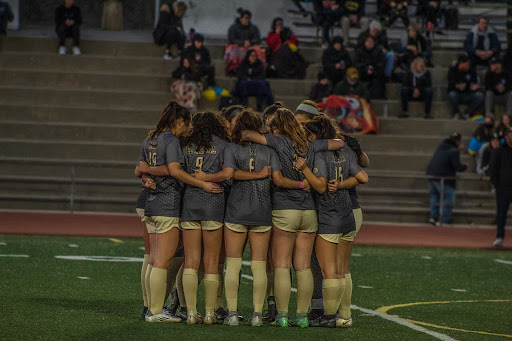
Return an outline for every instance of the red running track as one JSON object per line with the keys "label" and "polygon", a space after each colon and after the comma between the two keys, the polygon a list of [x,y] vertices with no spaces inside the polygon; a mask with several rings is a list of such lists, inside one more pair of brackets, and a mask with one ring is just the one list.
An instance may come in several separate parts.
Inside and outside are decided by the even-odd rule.
{"label": "red running track", "polygon": [[[67,213],[25,212],[10,212],[2,211],[0,215],[0,234],[54,235],[77,236],[126,237],[141,237],[143,225],[136,215]],[[486,228],[473,228],[394,225],[369,223],[364,224],[356,239],[356,244],[417,247],[482,248],[492,248],[492,243],[495,238],[495,230]],[[512,240],[508,239],[500,249],[512,249]]]}

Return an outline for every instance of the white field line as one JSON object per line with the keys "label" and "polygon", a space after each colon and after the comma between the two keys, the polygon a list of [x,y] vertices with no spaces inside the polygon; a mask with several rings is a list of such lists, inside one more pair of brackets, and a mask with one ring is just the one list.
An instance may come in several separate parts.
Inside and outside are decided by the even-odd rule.
{"label": "white field line", "polygon": [[433,337],[443,341],[457,341],[456,339],[452,338],[447,335],[424,328],[413,323],[407,321],[395,316],[385,314],[369,309],[359,307],[355,305],[351,305],[351,309],[358,310],[367,314],[380,317],[387,320],[394,322],[403,326],[408,327],[414,330],[425,333]]}
{"label": "white field line", "polygon": [[0,245],[3,246],[7,245],[7,243],[5,242],[0,242]]}
{"label": "white field line", "polygon": [[500,263],[504,264],[508,264],[512,265],[512,261],[510,261],[499,259],[494,259],[494,261]]}
{"label": "white field line", "polygon": [[16,254],[0,254],[0,257],[5,257],[22,258],[28,258],[29,256],[30,255]]}
{"label": "white field line", "polygon": [[91,278],[83,276],[80,276],[76,278],[84,280],[88,280]]}
{"label": "white field line", "polygon": [[458,292],[467,292],[467,290],[465,289],[453,289],[452,287],[451,291]]}
{"label": "white field line", "polygon": [[68,247],[75,248],[79,247],[78,246],[77,244],[68,244]]}

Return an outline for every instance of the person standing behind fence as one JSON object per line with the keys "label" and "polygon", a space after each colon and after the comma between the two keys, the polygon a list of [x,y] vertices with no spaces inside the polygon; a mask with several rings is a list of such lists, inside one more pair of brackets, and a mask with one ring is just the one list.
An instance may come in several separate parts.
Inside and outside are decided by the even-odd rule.
{"label": "person standing behind fence", "polygon": [[81,52],[79,47],[80,41],[80,26],[82,22],[81,10],[78,6],[74,5],[74,0],[65,0],[63,5],[61,5],[56,8],[55,17],[56,30],[59,40],[59,55],[66,55],[66,50],[65,41],[67,37],[72,37],[73,41],[73,55],[80,55]]}
{"label": "person standing behind fence", "polygon": [[505,143],[494,151],[491,157],[489,168],[489,173],[492,183],[496,189],[497,215],[496,219],[497,223],[497,237],[493,244],[496,247],[502,246],[505,235],[505,228],[508,212],[512,198],[512,129],[508,129],[505,134]]}
{"label": "person standing behind fence", "polygon": [[[430,194],[430,217],[428,222],[434,225],[439,225],[441,221],[445,225],[450,223],[452,211],[455,202],[456,180],[455,181],[456,172],[464,172],[468,167],[460,162],[461,133],[453,132],[448,139],[443,140],[436,150],[432,158],[427,167],[426,173],[428,177],[428,182]],[[444,176],[450,178],[443,181]],[[440,210],[442,210],[442,216],[440,216]],[[443,199],[441,204],[441,195]]]}

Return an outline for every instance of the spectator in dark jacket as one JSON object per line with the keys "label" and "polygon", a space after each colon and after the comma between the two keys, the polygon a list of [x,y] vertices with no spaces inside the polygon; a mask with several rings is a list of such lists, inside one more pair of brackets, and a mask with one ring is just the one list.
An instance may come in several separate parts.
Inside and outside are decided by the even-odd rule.
{"label": "spectator in dark jacket", "polygon": [[393,72],[395,64],[395,53],[390,49],[386,30],[382,28],[382,25],[377,21],[372,21],[370,25],[368,30],[361,32],[358,38],[357,48],[362,48],[364,44],[364,40],[368,35],[373,37],[375,42],[376,46],[381,49],[385,56],[385,76],[389,79]]}
{"label": "spectator in dark jacket", "polygon": [[497,217],[496,216],[497,226],[497,235],[493,246],[501,246],[505,237],[505,227],[509,208],[512,201],[512,131],[510,128],[505,135],[505,143],[501,146],[492,154],[489,169],[489,173],[492,183],[496,189]]}
{"label": "spectator in dark jacket", "polygon": [[341,24],[342,28],[342,35],[345,41],[348,45],[349,39],[349,31],[350,27],[359,27],[361,31],[365,31],[368,29],[369,19],[363,15],[365,15],[365,6],[366,0],[340,0],[340,6],[342,10]]}
{"label": "spectator in dark jacket", "polygon": [[[270,59],[271,65],[271,69],[273,72],[272,77],[291,79],[304,79],[306,75],[306,70],[309,64],[299,52],[296,44],[297,40],[290,29],[286,28],[280,30],[279,46],[276,51],[272,54]],[[273,40],[275,44],[277,41]]]}
{"label": "spectator in dark jacket", "polygon": [[8,23],[13,21],[14,19],[14,15],[10,6],[8,3],[0,0],[0,51],[1,53],[5,45],[7,30]]}
{"label": "spectator in dark jacket", "polygon": [[415,100],[424,101],[425,103],[424,117],[428,119],[432,118],[431,113],[431,108],[433,95],[432,86],[432,80],[430,72],[426,69],[425,60],[421,57],[415,58],[411,64],[410,71],[405,74],[402,85],[401,91],[402,109],[402,114],[398,117],[403,118],[408,118],[408,104],[409,100]]}
{"label": "spectator in dark jacket", "polygon": [[[446,139],[439,145],[427,167],[426,174],[431,177],[428,181],[430,194],[430,217],[429,222],[434,225],[439,224],[440,220],[444,224],[449,224],[451,220],[451,216],[455,201],[456,179],[455,181],[456,172],[462,172],[466,170],[468,166],[461,164],[460,157],[461,133],[455,132],[447,139]],[[443,212],[441,217],[440,212],[441,204],[440,199],[442,193],[443,199],[442,207]],[[449,177],[453,179],[443,180],[443,187],[440,177]]]}
{"label": "spectator in dark jacket", "polygon": [[504,139],[504,137],[507,131],[512,128],[511,120],[511,116],[506,114],[503,114],[501,118],[499,123],[496,129],[496,133],[501,143],[502,141],[500,140]]}
{"label": "spectator in dark jacket", "polygon": [[[480,89],[478,76],[475,68],[471,65],[469,57],[466,55],[460,55],[456,64],[449,69],[448,76],[448,99],[452,107],[453,119],[465,119],[476,111],[479,106],[483,104],[484,96]],[[461,115],[459,108],[459,104],[468,104],[468,114]]]}
{"label": "spectator in dark jacket", "polygon": [[484,65],[488,65],[489,60],[494,56],[500,55],[501,47],[500,42],[497,35],[492,28],[489,27],[489,20],[485,17],[480,17],[477,25],[475,25],[467,35],[464,44],[464,48],[475,64]]}
{"label": "spectator in dark jacket", "polygon": [[504,56],[504,63],[503,65],[506,72],[512,74],[512,39],[510,39],[507,45],[507,49]]}
{"label": "spectator in dark jacket", "polygon": [[391,27],[397,19],[401,19],[403,23],[406,28],[409,24],[408,11],[408,6],[411,4],[412,0],[384,0],[385,6],[384,10],[389,17],[387,23],[387,27]]}
{"label": "spectator in dark jacket", "polygon": [[488,70],[485,76],[485,106],[486,114],[494,113],[494,104],[495,98],[505,105],[505,111],[507,115],[512,115],[512,74],[504,72],[502,62],[502,60],[497,57],[493,57],[490,62],[490,70]]}
{"label": "spectator in dark jacket", "polygon": [[327,75],[332,84],[335,85],[344,78],[345,72],[348,67],[352,66],[352,61],[350,56],[347,50],[345,49],[343,44],[344,42],[343,38],[339,36],[335,36],[332,41],[329,47],[323,53],[322,60],[323,70]]}
{"label": "spectator in dark jacket", "polygon": [[66,55],[66,50],[65,41],[67,37],[73,37],[73,55],[80,55],[80,26],[82,22],[81,10],[78,6],[74,5],[74,0],[65,0],[63,5],[57,6],[55,13],[55,20],[56,30],[59,40],[59,55]]}
{"label": "spectator in dark jacket", "polygon": [[376,46],[373,37],[367,36],[364,41],[364,45],[357,50],[355,59],[357,64],[356,65],[358,69],[361,80],[367,84],[370,94],[370,99],[385,99],[385,74],[384,70],[385,62],[385,56],[381,49]]}
{"label": "spectator in dark jacket", "polygon": [[359,73],[355,67],[349,67],[347,71],[345,78],[337,84],[334,90],[334,95],[344,95],[353,96],[358,98],[362,98],[368,100],[370,99],[370,95],[368,89],[359,79]]}
{"label": "spectator in dark jacket", "polygon": [[284,20],[280,17],[278,17],[273,20],[271,30],[268,34],[266,40],[268,48],[269,47],[271,54],[275,53],[283,43],[293,44],[298,47],[299,42],[296,35],[292,32],[290,28],[284,26]]}
{"label": "spectator in dark jacket", "polygon": [[318,81],[312,88],[310,94],[309,99],[315,102],[325,102],[332,93],[332,87],[329,82],[326,72],[319,72],[317,77]]}
{"label": "spectator in dark jacket", "polygon": [[242,47],[249,48],[254,45],[259,45],[261,42],[260,33],[258,27],[251,23],[252,13],[247,10],[240,10],[240,18],[235,19],[235,23],[230,26],[228,32],[228,38],[229,44],[235,44]]}
{"label": "spectator in dark jacket", "polygon": [[182,58],[178,67],[173,71],[172,76],[173,80],[181,80],[197,82],[201,82],[201,77],[197,69],[197,65],[194,61],[185,57]]}
{"label": "spectator in dark jacket", "polygon": [[170,50],[175,43],[180,54],[183,49],[185,44],[186,38],[183,27],[182,19],[187,9],[187,5],[182,1],[176,1],[170,6],[166,4],[161,6],[159,17],[157,25],[153,32],[154,43],[160,46],[165,44],[166,48],[164,56],[164,60],[171,60],[172,56]]}
{"label": "spectator in dark jacket", "polygon": [[204,37],[200,34],[196,33],[192,39],[192,44],[184,50],[182,54],[182,58],[188,58],[189,60],[193,60],[196,65],[197,65],[198,71],[201,77],[206,77],[206,81],[205,83],[206,87],[215,87],[215,69],[213,65],[211,65],[211,58],[209,50],[204,46]]}
{"label": "spectator in dark jacket", "polygon": [[417,57],[424,57],[427,62],[427,66],[433,66],[431,62],[432,52],[429,46],[425,37],[421,33],[421,27],[417,24],[410,24],[407,29],[407,34],[402,37],[401,42],[402,54],[400,63],[406,68],[408,68],[413,59]]}
{"label": "spectator in dark jacket", "polygon": [[485,145],[481,147],[477,154],[475,158],[476,164],[476,173],[479,175],[489,175],[489,168],[491,157],[494,152],[500,145],[500,143],[497,135],[494,134],[490,142],[486,143]]}
{"label": "spectator in dark jacket", "polygon": [[238,80],[233,91],[232,90],[233,95],[240,98],[242,105],[247,106],[248,97],[252,96],[256,96],[257,100],[257,110],[262,112],[263,99],[266,98],[267,106],[271,105],[274,101],[270,86],[265,79],[265,71],[263,63],[257,58],[257,53],[253,50],[249,50],[246,56],[238,69]]}

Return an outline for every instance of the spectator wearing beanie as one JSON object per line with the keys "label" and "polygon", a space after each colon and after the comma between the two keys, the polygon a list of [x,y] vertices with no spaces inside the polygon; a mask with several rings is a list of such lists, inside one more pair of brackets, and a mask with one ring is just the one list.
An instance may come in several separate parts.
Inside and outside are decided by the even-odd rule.
{"label": "spectator wearing beanie", "polygon": [[205,83],[206,87],[215,87],[215,69],[213,65],[211,65],[211,58],[209,50],[204,46],[204,37],[200,34],[195,34],[192,39],[192,44],[184,50],[182,54],[182,58],[187,58],[195,63],[197,67],[199,75],[202,77],[206,77],[206,81]]}
{"label": "spectator wearing beanie", "polygon": [[170,51],[172,46],[175,44],[180,54],[183,49],[186,41],[186,39],[183,27],[182,19],[187,9],[187,5],[182,1],[174,1],[171,5],[165,4],[161,6],[157,25],[153,32],[154,43],[160,46],[165,45],[165,49],[164,60],[170,60],[173,58]]}
{"label": "spectator wearing beanie", "polygon": [[56,30],[59,40],[59,55],[66,55],[66,50],[65,41],[67,37],[71,37],[73,40],[73,55],[80,55],[81,52],[79,47],[80,43],[80,27],[82,20],[81,11],[79,7],[74,4],[74,0],[65,0],[63,4],[57,7],[55,13],[55,20]]}
{"label": "spectator wearing beanie", "polygon": [[364,45],[365,38],[369,36],[373,37],[376,46],[381,49],[384,54],[385,58],[385,76],[389,79],[391,76],[394,69],[395,63],[395,53],[390,50],[387,34],[386,30],[382,28],[381,22],[376,21],[372,21],[370,25],[368,30],[364,31],[359,35],[358,40],[357,47],[361,49]]}
{"label": "spectator wearing beanie", "polygon": [[408,118],[408,101],[413,100],[424,101],[425,103],[424,118],[428,119],[432,118],[431,113],[432,100],[433,96],[432,85],[432,80],[430,72],[426,68],[424,58],[416,57],[411,64],[410,69],[404,76],[401,91],[402,113],[399,118]]}
{"label": "spectator wearing beanie", "polygon": [[359,73],[355,67],[350,67],[347,71],[345,79],[337,84],[334,90],[334,95],[344,95],[353,96],[358,98],[362,98],[366,100],[370,98],[368,89],[359,79]]}
{"label": "spectator wearing beanie", "polygon": [[325,102],[332,93],[332,87],[329,82],[326,72],[320,72],[317,77],[318,81],[312,88],[310,94],[309,99],[315,102]]}
{"label": "spectator wearing beanie", "polygon": [[501,50],[501,45],[497,35],[492,28],[489,27],[489,20],[485,17],[480,17],[478,22],[468,33],[464,42],[464,48],[475,64],[482,65],[488,65],[490,59],[494,56],[498,56]]}
{"label": "spectator wearing beanie", "polygon": [[[469,57],[466,55],[460,55],[456,64],[449,69],[448,76],[448,99],[452,107],[453,119],[466,119],[476,111],[479,106],[483,104],[484,96],[480,90],[478,75],[475,69],[471,64]],[[468,104],[468,109],[467,114],[460,115],[459,104]]]}
{"label": "spectator wearing beanie", "polygon": [[323,70],[327,75],[332,84],[335,85],[343,79],[345,74],[346,69],[352,66],[352,61],[350,56],[348,52],[344,47],[344,39],[340,36],[335,36],[329,46],[323,53],[322,60]]}
{"label": "spectator wearing beanie", "polygon": [[490,67],[485,76],[485,108],[486,114],[490,114],[494,113],[494,104],[496,99],[503,104],[505,104],[505,111],[508,116],[512,115],[512,74],[504,72],[502,62],[502,60],[497,57],[493,57],[490,61]]}
{"label": "spectator wearing beanie", "polygon": [[370,36],[366,36],[362,47],[357,50],[355,59],[361,80],[366,83],[369,90],[371,99],[385,99],[385,57],[383,51],[375,45],[374,37]]}
{"label": "spectator wearing beanie", "polygon": [[295,117],[298,122],[302,124],[304,124],[311,121],[316,117],[320,115],[319,109],[317,104],[315,102],[308,100],[304,100],[299,105],[295,111]]}

